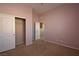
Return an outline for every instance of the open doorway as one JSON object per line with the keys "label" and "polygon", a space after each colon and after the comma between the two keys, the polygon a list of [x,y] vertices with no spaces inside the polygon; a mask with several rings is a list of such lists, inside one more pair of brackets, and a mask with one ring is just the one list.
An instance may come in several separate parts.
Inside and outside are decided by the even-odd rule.
{"label": "open doorway", "polygon": [[44,37],[44,24],[41,22],[35,22],[34,28],[35,32],[34,30],[35,38],[34,40],[43,39]]}
{"label": "open doorway", "polygon": [[44,39],[44,23],[42,22],[40,22],[40,39]]}
{"label": "open doorway", "polygon": [[26,38],[25,34],[26,36],[25,32],[26,34],[25,27],[25,19],[21,18],[15,17],[15,40],[16,38],[15,42],[16,46],[21,45],[25,45],[26,43],[26,39],[25,36]]}

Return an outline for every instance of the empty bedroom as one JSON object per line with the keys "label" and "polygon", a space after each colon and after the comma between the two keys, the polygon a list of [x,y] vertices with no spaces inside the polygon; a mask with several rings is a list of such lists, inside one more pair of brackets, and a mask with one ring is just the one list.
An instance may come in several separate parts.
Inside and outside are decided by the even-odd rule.
{"label": "empty bedroom", "polygon": [[0,56],[79,56],[79,3],[0,3]]}

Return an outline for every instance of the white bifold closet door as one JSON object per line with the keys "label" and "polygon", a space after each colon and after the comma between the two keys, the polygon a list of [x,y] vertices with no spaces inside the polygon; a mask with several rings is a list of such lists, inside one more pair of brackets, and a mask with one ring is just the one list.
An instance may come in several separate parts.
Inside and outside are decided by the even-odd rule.
{"label": "white bifold closet door", "polygon": [[15,20],[14,16],[8,15],[9,14],[4,14],[0,13],[0,52],[6,51],[11,49],[15,48]]}

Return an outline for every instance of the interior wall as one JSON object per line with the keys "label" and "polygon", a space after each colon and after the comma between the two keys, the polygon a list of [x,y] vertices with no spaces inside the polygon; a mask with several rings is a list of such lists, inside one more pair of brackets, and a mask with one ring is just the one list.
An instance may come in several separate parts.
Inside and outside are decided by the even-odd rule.
{"label": "interior wall", "polygon": [[25,18],[26,20],[26,45],[32,44],[32,8],[30,8],[30,7],[23,4],[0,4],[0,13],[3,13],[15,16],[16,17]]}
{"label": "interior wall", "polygon": [[49,11],[44,14],[41,15],[40,20],[40,21],[44,23],[45,27],[44,34],[45,39],[44,40],[54,43],[68,47],[72,48],[77,49],[79,50],[79,22],[78,24],[79,20],[79,4],[64,4],[64,5],[54,9],[53,11],[53,9]]}

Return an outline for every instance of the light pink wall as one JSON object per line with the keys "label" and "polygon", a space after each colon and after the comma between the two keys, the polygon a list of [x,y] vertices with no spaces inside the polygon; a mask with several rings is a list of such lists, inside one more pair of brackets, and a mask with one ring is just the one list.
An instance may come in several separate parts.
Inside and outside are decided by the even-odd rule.
{"label": "light pink wall", "polygon": [[32,43],[32,8],[29,8],[29,6],[27,6],[24,4],[0,4],[0,13],[4,13],[12,15],[16,17],[25,18],[26,20],[26,45],[28,45]]}
{"label": "light pink wall", "polygon": [[33,21],[34,22],[38,22],[39,20],[39,14],[37,13],[33,10],[32,9]]}
{"label": "light pink wall", "polygon": [[64,4],[64,5],[60,7],[53,10],[51,10],[48,12],[42,15],[41,15],[40,19],[42,20],[39,20],[43,22],[45,26],[45,30],[44,34],[45,38],[44,40],[46,40],[50,42],[65,46],[70,47],[76,49],[78,49],[79,51],[79,4]]}

